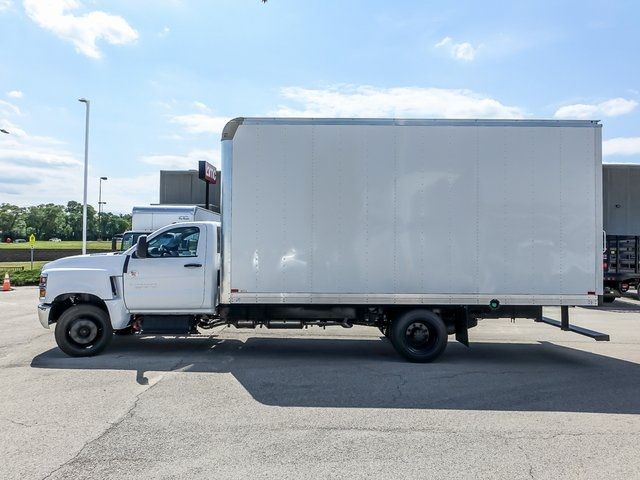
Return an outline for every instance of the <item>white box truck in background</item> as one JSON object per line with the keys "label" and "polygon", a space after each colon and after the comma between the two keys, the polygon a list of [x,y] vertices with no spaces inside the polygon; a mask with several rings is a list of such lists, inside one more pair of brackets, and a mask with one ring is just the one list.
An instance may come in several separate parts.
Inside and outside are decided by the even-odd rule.
{"label": "white box truck in background", "polygon": [[185,334],[223,324],[245,327],[290,328],[363,325],[379,328],[401,355],[414,362],[432,361],[445,350],[449,333],[467,345],[469,328],[485,317],[523,317],[544,321],[542,306],[562,306],[562,321],[556,325],[605,341],[607,336],[569,325],[567,305],[598,305],[602,292],[601,126],[595,121],[493,120],[305,119],[237,118],[226,125],[222,137],[222,227],[210,222],[191,222],[165,226],[120,256],[76,257],[47,264],[41,283],[39,313],[43,327],[56,322],[56,339],[61,349],[71,355],[92,355],[105,347],[115,330],[155,334]]}
{"label": "white box truck in background", "polygon": [[[150,206],[134,206],[132,210],[132,228],[122,234],[120,246],[119,250],[123,251],[136,244],[139,236],[151,233],[164,226],[179,222],[192,221],[220,221],[220,214],[198,206],[186,205],[152,205]],[[115,238],[112,242],[112,250],[116,250]]]}

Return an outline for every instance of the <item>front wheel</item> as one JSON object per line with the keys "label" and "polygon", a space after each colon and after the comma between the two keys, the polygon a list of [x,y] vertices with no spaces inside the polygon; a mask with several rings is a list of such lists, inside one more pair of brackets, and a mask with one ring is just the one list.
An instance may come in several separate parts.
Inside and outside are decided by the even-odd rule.
{"label": "front wheel", "polygon": [[69,356],[78,357],[96,355],[106,348],[113,336],[113,330],[107,313],[99,307],[92,305],[75,305],[64,311],[57,322],[55,330],[55,339],[60,349]]}
{"label": "front wheel", "polygon": [[394,347],[399,353],[410,361],[424,363],[433,361],[442,354],[447,345],[448,337],[446,325],[438,315],[428,310],[413,310],[403,314],[394,320],[390,327],[390,339]]}

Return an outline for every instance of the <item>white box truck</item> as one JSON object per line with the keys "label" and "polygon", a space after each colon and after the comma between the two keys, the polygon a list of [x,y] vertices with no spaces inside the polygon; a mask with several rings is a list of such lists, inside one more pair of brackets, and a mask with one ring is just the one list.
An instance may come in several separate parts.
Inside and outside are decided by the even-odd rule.
{"label": "white box truck", "polygon": [[[124,251],[137,243],[138,237],[151,233],[160,228],[167,225],[179,222],[192,221],[220,221],[220,214],[198,206],[192,205],[152,205],[148,206],[134,206],[132,210],[132,229],[125,232],[121,235],[121,241],[119,250]],[[117,238],[112,239],[112,250],[116,250],[116,242]]]}
{"label": "white box truck", "polygon": [[595,121],[507,120],[296,119],[239,118],[227,123],[222,135],[222,223],[190,222],[164,226],[120,256],[79,256],[46,264],[41,280],[39,314],[43,327],[56,322],[55,337],[60,348],[69,355],[92,355],[105,348],[115,331],[145,334],[187,334],[222,324],[244,327],[291,328],[364,325],[379,328],[400,354],[412,361],[427,362],[437,358],[445,349],[449,334],[468,345],[468,329],[484,317],[529,318],[554,323],[542,316],[542,306],[562,306],[562,320],[557,325],[604,341],[608,336],[569,325],[567,306],[598,305],[602,292],[601,126]]}

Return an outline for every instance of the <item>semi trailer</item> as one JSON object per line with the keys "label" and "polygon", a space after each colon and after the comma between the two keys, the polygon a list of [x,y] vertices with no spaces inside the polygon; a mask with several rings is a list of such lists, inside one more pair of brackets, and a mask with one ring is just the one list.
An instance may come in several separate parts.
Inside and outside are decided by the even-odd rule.
{"label": "semi trailer", "polygon": [[[188,335],[223,324],[243,328],[295,328],[362,325],[379,329],[401,355],[413,362],[434,361],[445,350],[449,334],[468,346],[468,329],[484,318],[528,318],[553,324],[603,341],[609,337],[569,324],[568,306],[597,306],[603,297],[602,240],[601,125],[596,121],[522,120],[451,120],[237,118],[227,123],[222,134],[222,222],[192,221],[164,226],[119,255],[69,257],[45,265],[40,284],[39,319],[44,328],[54,324],[58,347],[71,356],[95,355],[106,347],[114,333]],[[541,314],[545,306],[561,306],[562,320],[556,323]]]}

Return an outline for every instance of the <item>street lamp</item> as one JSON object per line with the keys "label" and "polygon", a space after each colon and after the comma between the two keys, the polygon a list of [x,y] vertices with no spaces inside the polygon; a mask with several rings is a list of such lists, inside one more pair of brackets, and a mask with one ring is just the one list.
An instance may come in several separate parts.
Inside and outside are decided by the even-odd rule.
{"label": "street lamp", "polygon": [[0,132],[5,134],[9,134],[9,133],[8,131],[4,129],[0,129]]}
{"label": "street lamp", "polygon": [[102,236],[103,234],[101,218],[102,212],[102,206],[106,204],[106,202],[103,202],[101,198],[101,189],[103,179],[104,181],[108,180],[108,178],[103,176],[104,177],[100,177],[99,186],[99,192],[98,213],[98,227],[100,240],[102,240]]}
{"label": "street lamp", "polygon": [[82,254],[86,254],[87,240],[87,191],[88,169],[88,152],[89,130],[90,101],[84,98],[79,98],[79,102],[85,103],[86,107],[85,137],[84,175],[83,204],[82,250]]}

